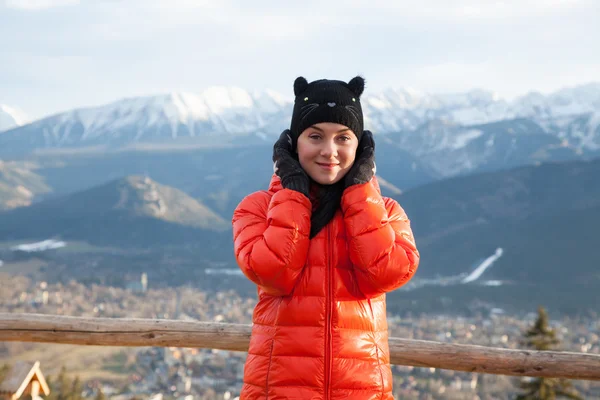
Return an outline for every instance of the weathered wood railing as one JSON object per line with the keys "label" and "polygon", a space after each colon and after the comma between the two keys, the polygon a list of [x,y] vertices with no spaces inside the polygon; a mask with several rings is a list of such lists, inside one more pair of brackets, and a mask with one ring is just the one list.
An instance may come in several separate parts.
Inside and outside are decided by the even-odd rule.
{"label": "weathered wood railing", "polygon": [[[250,338],[250,326],[241,324],[215,323],[169,320],[93,318],[32,314],[0,313],[0,341],[38,342],[83,345],[120,346],[164,346],[219,349],[234,351],[247,351]],[[391,364],[420,367],[431,367],[459,371],[516,376],[549,377],[589,380],[600,380],[600,355],[568,352],[517,350],[396,338],[389,338]]]}

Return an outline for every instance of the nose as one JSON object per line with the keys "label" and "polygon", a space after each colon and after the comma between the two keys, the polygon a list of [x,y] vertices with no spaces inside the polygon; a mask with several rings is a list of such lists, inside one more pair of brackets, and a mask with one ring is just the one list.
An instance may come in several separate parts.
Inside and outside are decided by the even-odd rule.
{"label": "nose", "polygon": [[330,159],[337,157],[337,146],[334,140],[325,140],[327,141],[323,141],[321,149],[321,156]]}

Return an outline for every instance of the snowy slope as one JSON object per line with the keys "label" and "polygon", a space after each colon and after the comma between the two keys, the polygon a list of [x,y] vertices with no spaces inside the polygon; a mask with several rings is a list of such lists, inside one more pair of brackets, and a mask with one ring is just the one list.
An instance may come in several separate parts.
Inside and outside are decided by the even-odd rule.
{"label": "snowy slope", "polygon": [[21,138],[13,143],[14,148],[30,147],[37,148],[77,146],[104,146],[117,147],[140,142],[163,142],[185,137],[259,134],[264,130],[273,125],[283,126],[287,101],[274,92],[266,92],[253,95],[240,88],[230,87],[213,87],[200,94],[186,93],[172,93],[164,95],[124,99],[99,107],[78,109],[41,119],[19,129],[14,129],[6,134]]}
{"label": "snowy slope", "polygon": [[[211,142],[242,136],[270,140],[289,125],[293,99],[269,90],[252,93],[238,87],[211,87],[200,93],[177,93],[125,99],[98,107],[78,109],[48,117],[5,133],[0,145],[10,145],[21,151],[38,148],[59,147],[100,146],[117,148],[137,143],[168,143],[188,137]],[[481,90],[473,90],[465,93],[437,95],[405,89],[391,89],[363,97],[366,126],[377,134],[400,133],[398,144],[402,149],[419,154],[466,148],[469,143],[482,137],[478,126],[516,119],[526,119],[540,127],[546,135],[563,141],[579,151],[596,151],[600,149],[600,84],[590,84],[577,87],[564,89],[548,95],[530,93],[509,102],[492,92]],[[494,142],[490,135],[486,140]],[[414,138],[426,132],[425,136]]]}
{"label": "snowy slope", "polygon": [[26,124],[29,120],[24,112],[16,108],[1,104],[0,105],[0,132],[6,131],[6,130]]}

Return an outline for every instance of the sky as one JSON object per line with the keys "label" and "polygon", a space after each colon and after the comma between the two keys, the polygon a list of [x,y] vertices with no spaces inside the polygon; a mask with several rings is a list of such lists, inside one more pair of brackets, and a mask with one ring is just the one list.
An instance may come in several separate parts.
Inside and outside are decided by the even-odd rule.
{"label": "sky", "polygon": [[74,108],[100,105],[128,97],[161,94],[175,91],[200,92],[212,86],[237,86],[250,91],[270,89],[291,97],[294,78],[301,75],[310,80],[323,78],[347,80],[358,74],[366,78],[366,93],[375,93],[390,88],[405,88],[432,93],[455,93],[477,88],[491,90],[507,100],[534,90],[544,93],[600,80],[600,0],[387,0],[304,1],[258,0],[0,0],[0,103],[20,108],[33,119]]}

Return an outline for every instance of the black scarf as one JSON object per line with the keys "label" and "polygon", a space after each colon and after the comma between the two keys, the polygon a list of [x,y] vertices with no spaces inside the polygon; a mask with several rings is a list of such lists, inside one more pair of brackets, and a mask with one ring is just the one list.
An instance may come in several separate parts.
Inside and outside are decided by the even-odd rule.
{"label": "black scarf", "polygon": [[315,186],[314,195],[314,200],[311,195],[311,199],[313,202],[313,211],[311,217],[311,224],[310,239],[316,236],[331,220],[339,208],[340,208],[342,196],[345,188],[344,179],[332,185],[321,185],[311,180],[311,184]]}

